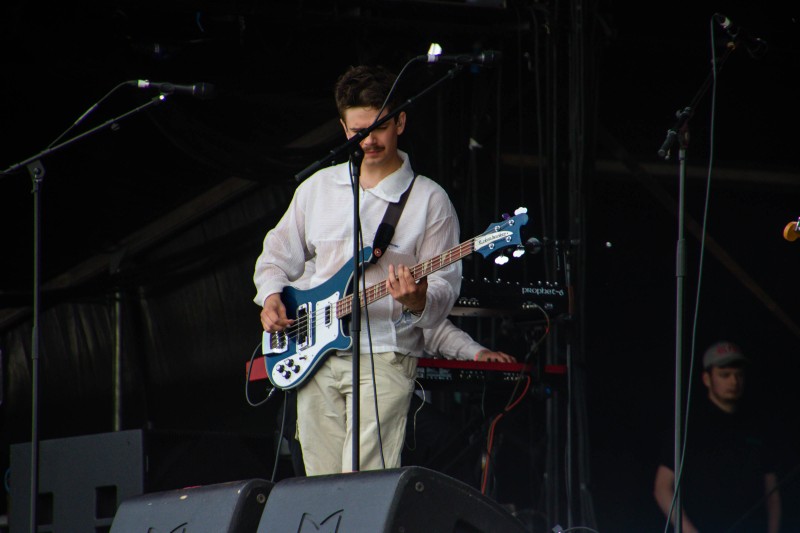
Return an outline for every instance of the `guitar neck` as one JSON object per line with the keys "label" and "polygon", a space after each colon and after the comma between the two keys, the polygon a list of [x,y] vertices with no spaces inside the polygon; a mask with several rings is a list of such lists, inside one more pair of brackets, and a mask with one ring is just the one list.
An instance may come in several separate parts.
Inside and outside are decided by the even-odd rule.
{"label": "guitar neck", "polygon": [[[413,277],[417,281],[470,255],[474,250],[475,237],[454,247],[435,257],[418,264],[410,269]],[[364,291],[359,293],[360,307],[362,308],[388,295],[388,291],[385,283],[379,283],[369,287]],[[353,296],[350,294],[336,302],[336,316],[341,319],[351,314],[353,309]]]}

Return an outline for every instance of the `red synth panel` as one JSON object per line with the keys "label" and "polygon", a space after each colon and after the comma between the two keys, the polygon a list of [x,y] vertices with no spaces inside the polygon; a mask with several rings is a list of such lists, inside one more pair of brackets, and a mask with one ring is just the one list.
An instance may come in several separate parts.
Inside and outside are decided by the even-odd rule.
{"label": "red synth panel", "polygon": [[251,368],[251,363],[248,361],[246,365],[246,370],[249,381],[267,380],[266,361],[265,355],[253,359],[252,364],[252,371]]}
{"label": "red synth panel", "polygon": [[[508,372],[531,372],[533,365],[518,363],[486,362],[442,359],[438,358],[421,358],[418,363],[418,367],[432,368],[460,369],[464,370]],[[246,372],[249,372],[249,381],[257,381],[267,379],[266,364],[265,356],[261,356],[254,359],[252,363],[252,371],[250,362],[246,362]]]}
{"label": "red synth panel", "polygon": [[531,364],[514,363],[455,360],[436,358],[421,358],[418,363],[418,367],[443,368],[473,370],[488,371],[511,372],[530,372],[532,368]]}

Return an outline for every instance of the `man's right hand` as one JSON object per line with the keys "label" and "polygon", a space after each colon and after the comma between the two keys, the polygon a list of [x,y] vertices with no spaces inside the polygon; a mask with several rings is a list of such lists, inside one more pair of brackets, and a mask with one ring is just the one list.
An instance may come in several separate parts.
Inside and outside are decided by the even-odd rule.
{"label": "man's right hand", "polygon": [[286,309],[280,297],[280,293],[275,293],[268,296],[265,300],[260,316],[262,327],[269,333],[274,333],[283,330],[295,322],[289,319],[286,313]]}

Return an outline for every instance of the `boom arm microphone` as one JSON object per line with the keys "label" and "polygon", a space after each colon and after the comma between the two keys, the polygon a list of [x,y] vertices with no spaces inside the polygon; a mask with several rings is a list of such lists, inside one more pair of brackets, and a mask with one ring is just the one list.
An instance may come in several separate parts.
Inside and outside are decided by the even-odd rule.
{"label": "boom arm microphone", "polygon": [[157,90],[164,94],[187,94],[198,98],[205,99],[213,98],[215,95],[215,89],[213,85],[206,83],[197,83],[190,85],[179,85],[166,82],[151,82],[147,80],[135,80],[128,83],[142,89],[148,89],[152,88]]}
{"label": "boom arm microphone", "polygon": [[497,51],[485,51],[478,54],[461,54],[445,55],[429,54],[416,57],[417,60],[429,63],[471,64],[482,65],[490,65],[501,62],[502,54]]}
{"label": "boom arm microphone", "polygon": [[735,46],[741,42],[744,46],[750,56],[755,59],[761,58],[767,52],[767,43],[762,39],[753,36],[734,23],[726,16],[720,13],[716,13],[714,17],[716,21],[727,34],[730,38]]}

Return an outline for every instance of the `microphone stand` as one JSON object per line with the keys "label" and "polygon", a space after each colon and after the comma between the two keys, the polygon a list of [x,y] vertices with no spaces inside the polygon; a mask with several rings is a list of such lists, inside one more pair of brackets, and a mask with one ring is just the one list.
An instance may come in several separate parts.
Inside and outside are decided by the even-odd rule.
{"label": "microphone stand", "polygon": [[352,420],[351,426],[354,430],[352,449],[352,471],[356,472],[360,470],[360,359],[361,305],[359,281],[359,274],[362,262],[358,237],[360,224],[359,201],[360,178],[361,172],[360,168],[364,154],[359,145],[356,145],[350,156],[350,162],[353,180],[352,184],[353,190],[353,283],[352,296],[354,303],[352,310],[352,316],[350,328],[352,343],[352,383],[353,395]]}
{"label": "microphone stand", "polygon": [[353,382],[353,401],[351,419],[354,433],[352,441],[352,472],[360,471],[360,312],[362,303],[359,293],[359,277],[361,267],[359,241],[359,230],[360,224],[359,211],[360,167],[363,157],[360,144],[371,132],[409,107],[420,98],[447,80],[453,78],[463,65],[455,65],[441,78],[366,128],[360,130],[344,143],[328,152],[328,156],[313,163],[295,175],[295,181],[300,182],[309,177],[323,166],[337,160],[345,153],[349,153],[353,174],[353,250],[352,298],[353,302],[350,330],[353,354],[352,366]]}
{"label": "microphone stand", "polygon": [[33,290],[33,318],[31,346],[31,433],[30,508],[29,516],[30,532],[37,532],[38,469],[39,457],[39,403],[40,319],[41,290],[40,286],[41,248],[41,187],[46,171],[40,159],[100,130],[111,127],[119,121],[143,110],[158,104],[164,100],[164,95],[159,95],[142,105],[70,139],[46,149],[33,156],[8,167],[2,174],[9,174],[25,167],[30,175],[33,183],[34,209],[34,241]]}
{"label": "microphone stand", "polygon": [[[682,403],[683,397],[682,388],[683,299],[683,291],[686,274],[684,229],[685,205],[686,156],[689,137],[689,122],[693,115],[697,105],[708,89],[713,79],[721,69],[735,47],[728,45],[724,53],[708,75],[688,106],[676,113],[677,121],[668,131],[666,138],[658,151],[658,155],[666,160],[670,158],[671,147],[677,139],[679,148],[679,185],[677,241],[676,248],[676,314],[675,339],[674,446],[674,514],[675,518],[674,533],[682,533],[682,507],[680,483],[682,476]],[[671,519],[669,514],[667,520]]]}

